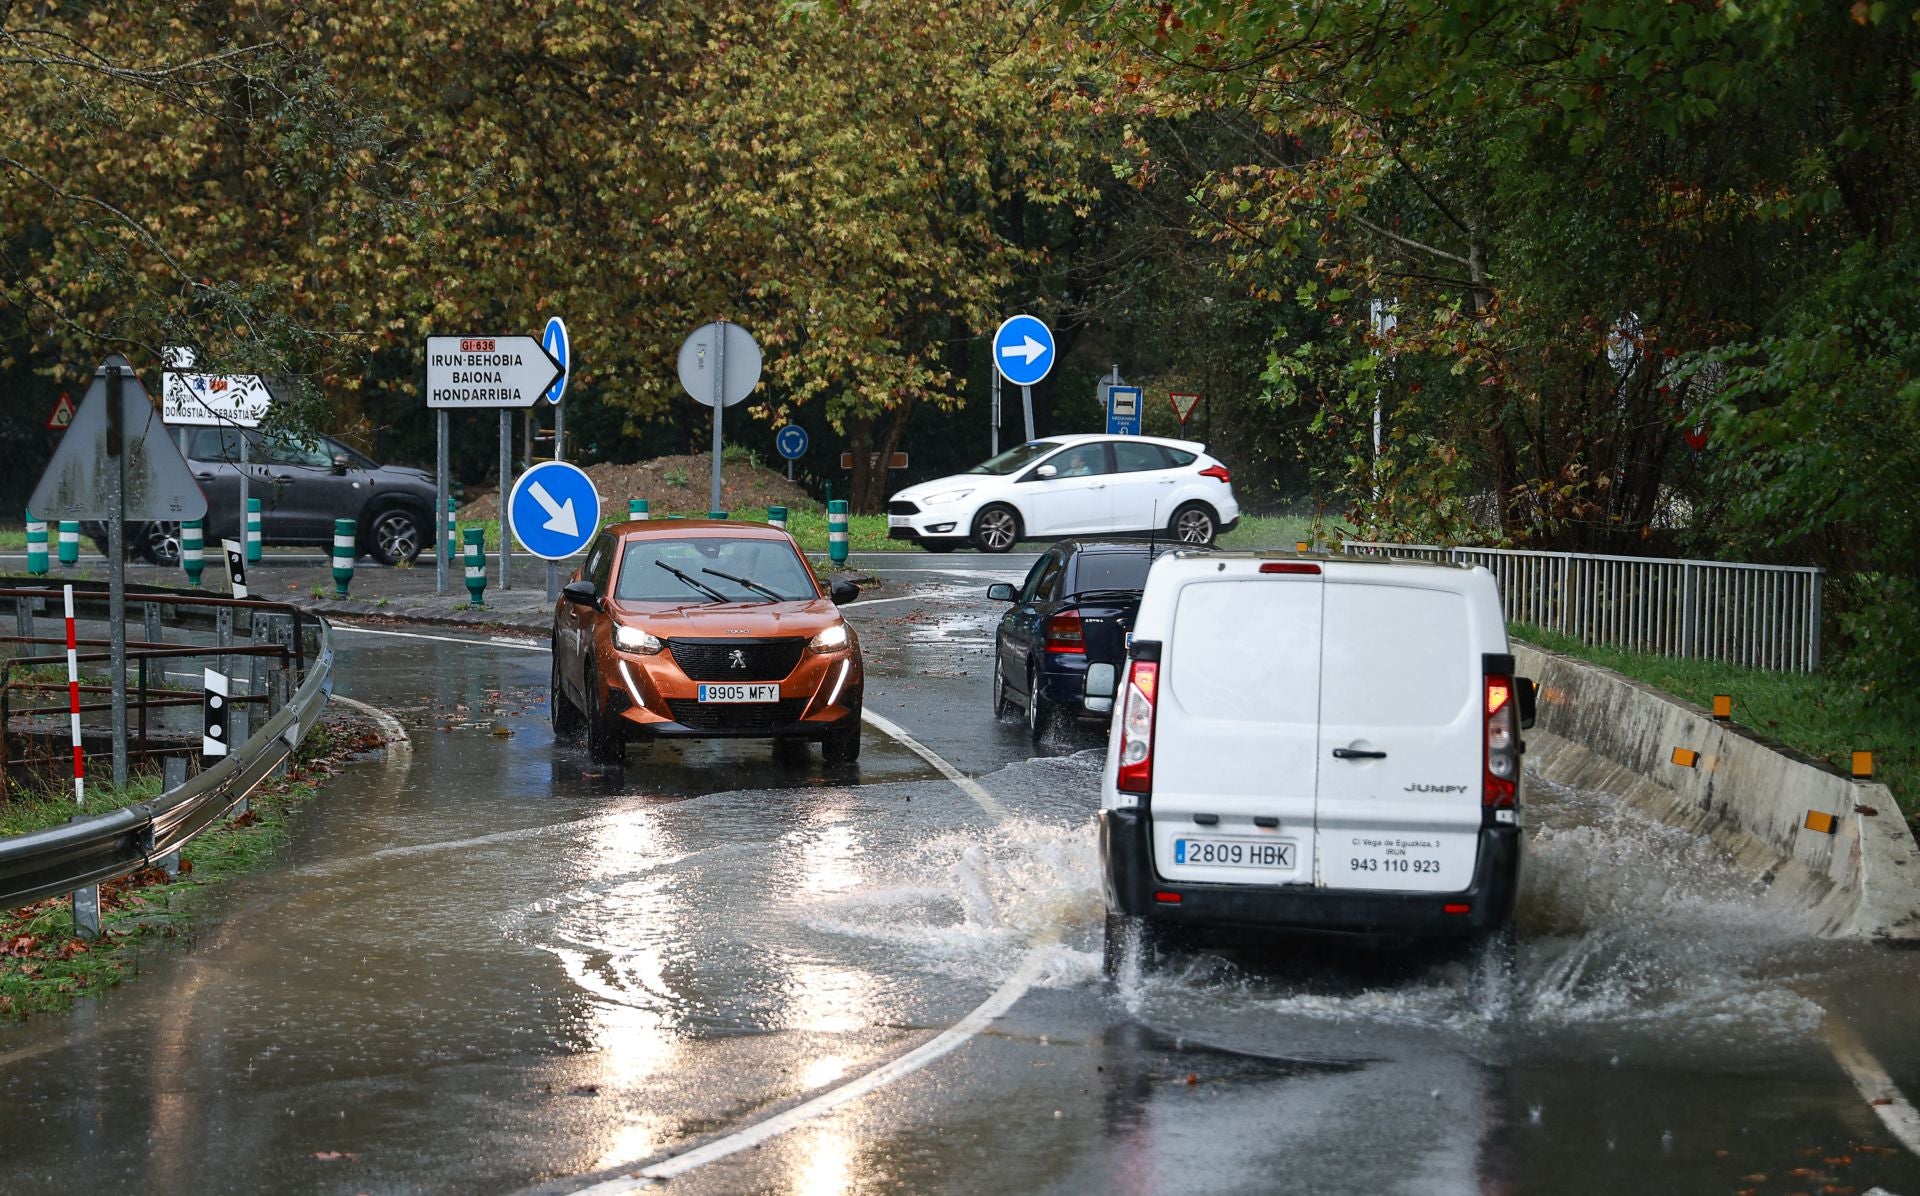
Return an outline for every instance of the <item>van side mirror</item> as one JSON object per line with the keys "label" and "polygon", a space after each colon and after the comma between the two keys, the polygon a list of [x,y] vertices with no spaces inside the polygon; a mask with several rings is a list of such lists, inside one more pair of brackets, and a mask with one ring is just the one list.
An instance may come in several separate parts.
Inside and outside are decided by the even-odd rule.
{"label": "van side mirror", "polygon": [[600,603],[594,583],[587,578],[567,583],[561,590],[561,596],[566,600],[576,605],[584,606],[596,610],[600,609]]}
{"label": "van side mirror", "polygon": [[986,595],[989,600],[1008,602],[1016,601],[1016,594],[1013,586],[1008,583],[995,583],[989,586]]}
{"label": "van side mirror", "polygon": [[1537,707],[1537,684],[1533,679],[1522,677],[1517,679],[1517,695],[1519,724],[1522,730],[1533,728],[1536,719]]}
{"label": "van side mirror", "polygon": [[833,579],[829,586],[829,594],[832,602],[838,605],[852,602],[858,598],[861,591],[858,585],[843,579]]}
{"label": "van side mirror", "polygon": [[1112,711],[1117,685],[1117,669],[1112,663],[1095,663],[1089,665],[1085,683],[1085,706],[1089,711],[1104,713]]}

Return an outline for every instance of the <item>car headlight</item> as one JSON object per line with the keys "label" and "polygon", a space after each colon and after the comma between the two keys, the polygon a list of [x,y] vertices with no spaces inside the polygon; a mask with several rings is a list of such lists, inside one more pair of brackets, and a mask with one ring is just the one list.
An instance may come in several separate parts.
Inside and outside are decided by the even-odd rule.
{"label": "car headlight", "polygon": [[641,629],[627,626],[618,626],[615,631],[615,643],[621,650],[644,655],[658,654],[663,648],[662,641],[653,635]]}
{"label": "car headlight", "polygon": [[974,491],[970,488],[943,492],[925,497],[919,500],[922,505],[940,505],[956,501],[966,497]]}
{"label": "car headlight", "polygon": [[831,652],[843,648],[849,643],[850,637],[849,631],[844,623],[837,623],[818,632],[809,642],[809,648],[816,652]]}

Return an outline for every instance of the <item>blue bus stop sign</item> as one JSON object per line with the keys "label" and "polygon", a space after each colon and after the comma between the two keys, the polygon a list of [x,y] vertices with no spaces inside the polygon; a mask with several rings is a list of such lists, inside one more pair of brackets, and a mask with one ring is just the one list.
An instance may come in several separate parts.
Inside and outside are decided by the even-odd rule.
{"label": "blue bus stop sign", "polygon": [[564,321],[558,316],[549,318],[541,339],[542,347],[549,353],[562,369],[562,374],[542,395],[551,404],[557,405],[563,396],[570,373],[570,341]]}
{"label": "blue bus stop sign", "polygon": [[809,437],[804,429],[796,425],[784,425],[776,434],[775,445],[778,455],[787,460],[796,460],[805,454],[809,445]]}
{"label": "blue bus stop sign", "polygon": [[992,344],[993,363],[1007,381],[1018,386],[1033,386],[1046,377],[1054,364],[1055,346],[1053,334],[1044,322],[1033,316],[1021,314],[1009,318],[1000,325],[994,336]]}
{"label": "blue bus stop sign", "polygon": [[548,461],[536,464],[517,479],[510,494],[507,511],[511,533],[530,553],[548,560],[559,560],[580,553],[600,528],[600,499],[590,479],[581,469],[569,463]]}

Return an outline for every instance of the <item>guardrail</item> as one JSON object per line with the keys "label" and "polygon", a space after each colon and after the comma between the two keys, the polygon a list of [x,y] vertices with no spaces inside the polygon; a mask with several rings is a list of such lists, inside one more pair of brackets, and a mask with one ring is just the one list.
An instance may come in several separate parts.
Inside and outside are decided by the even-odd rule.
{"label": "guardrail", "polygon": [[1577,638],[1586,643],[1678,657],[1716,660],[1779,671],[1812,672],[1820,666],[1822,568],[1469,547],[1456,548],[1343,540],[1346,553],[1453,561],[1486,566],[1497,578],[1506,617]]}
{"label": "guardrail", "polygon": [[[333,647],[330,627],[324,619],[281,603],[185,596],[172,591],[129,587],[129,601],[160,601],[219,610],[251,610],[292,616],[294,650],[301,666],[298,686],[286,701],[226,757],[156,799],[46,830],[0,839],[0,908],[10,908],[72,891],[153,865],[194,838],[244,799],[288,758],[318,719],[333,688]],[[0,590],[3,596],[34,595],[38,590]],[[311,626],[314,642],[309,651],[303,630]]]}

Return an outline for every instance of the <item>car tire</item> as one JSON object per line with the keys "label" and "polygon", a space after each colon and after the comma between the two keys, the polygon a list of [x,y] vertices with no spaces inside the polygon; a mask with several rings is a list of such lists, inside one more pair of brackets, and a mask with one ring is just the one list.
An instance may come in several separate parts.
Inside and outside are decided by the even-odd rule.
{"label": "car tire", "polygon": [[558,661],[559,651],[557,641],[552,647],[553,661],[551,671],[549,706],[550,721],[556,739],[572,739],[578,736],[582,723],[581,713],[564,691],[560,675]]}
{"label": "car tire", "polygon": [[856,722],[850,729],[830,733],[822,742],[822,750],[825,763],[832,767],[850,765],[858,761],[861,749],[861,726]]}
{"label": "car tire", "polygon": [[1019,514],[1011,507],[997,502],[982,508],[974,517],[970,539],[980,552],[1000,554],[1011,551],[1020,538],[1021,530]]}
{"label": "car tire", "polygon": [[619,763],[624,760],[625,734],[616,717],[606,709],[595,664],[590,657],[584,670],[589,705],[585,717],[585,728],[589,757],[598,763]]}
{"label": "car tire", "polygon": [[171,520],[128,525],[128,554],[155,565],[178,566],[181,560],[181,525]]}
{"label": "car tire", "polygon": [[1030,666],[1027,675],[1026,720],[1030,738],[1037,744],[1045,735],[1053,720],[1052,704],[1040,692],[1040,683],[1037,670]]}
{"label": "car tire", "polygon": [[994,649],[995,656],[992,680],[992,711],[996,721],[1004,719],[1012,704],[1007,694],[1000,653],[997,644]]}
{"label": "car tire", "polygon": [[773,741],[773,757],[776,763],[785,766],[795,766],[805,763],[809,756],[807,741],[802,739],[788,738],[778,738]]}
{"label": "car tire", "polygon": [[1218,535],[1218,516],[1211,507],[1201,502],[1190,502],[1177,509],[1168,525],[1168,534],[1171,539],[1180,543],[1204,547],[1211,546]]}
{"label": "car tire", "polygon": [[425,544],[424,521],[418,513],[405,506],[389,506],[375,512],[366,522],[362,542],[367,552],[383,564],[392,566],[411,562],[418,557]]}

